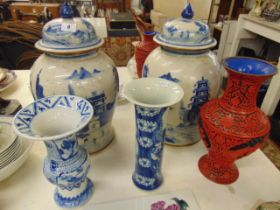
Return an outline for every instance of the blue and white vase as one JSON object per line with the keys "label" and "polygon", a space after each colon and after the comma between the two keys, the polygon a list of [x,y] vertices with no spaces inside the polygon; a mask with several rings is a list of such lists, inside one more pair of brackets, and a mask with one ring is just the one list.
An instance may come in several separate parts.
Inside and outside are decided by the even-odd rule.
{"label": "blue and white vase", "polygon": [[93,27],[89,22],[84,19],[78,18],[72,18],[71,12],[72,10],[66,2],[62,8],[62,18],[52,20],[45,25],[42,33],[44,37],[35,44],[36,48],[45,52],[35,62],[31,69],[30,81],[31,89],[34,98],[38,99],[49,96],[56,95],[75,95],[80,96],[89,100],[95,110],[92,120],[86,128],[79,133],[79,142],[83,143],[90,153],[99,151],[107,146],[114,139],[114,132],[111,123],[119,87],[118,73],[112,60],[104,52],[99,49],[105,41],[97,36]]}
{"label": "blue and white vase", "polygon": [[47,149],[47,156],[44,162],[44,175],[50,182],[57,186],[54,197],[57,204],[62,207],[74,207],[82,205],[90,198],[93,193],[93,183],[87,176],[90,165],[90,161],[86,149],[80,146],[76,138],[76,133],[85,127],[91,119],[93,114],[93,109],[90,103],[85,99],[75,96],[53,96],[40,99],[36,101],[19,111],[14,118],[13,127],[18,135],[34,141],[43,141]]}
{"label": "blue and white vase", "polygon": [[223,75],[219,68],[219,64],[215,55],[209,48],[216,46],[216,40],[210,36],[209,27],[201,21],[192,19],[193,13],[190,3],[182,13],[183,18],[172,19],[166,22],[163,28],[163,32],[155,36],[154,39],[160,46],[150,53],[144,64],[143,71],[143,77],[159,77],[178,83],[184,90],[185,94],[183,100],[179,103],[173,106],[166,119],[166,133],[165,142],[169,144],[179,146],[192,144],[199,141],[200,137],[197,125],[198,115],[201,106],[210,99],[217,97],[220,90]]}
{"label": "blue and white vase", "polygon": [[133,181],[136,186],[144,190],[153,190],[159,187],[163,181],[163,177],[161,171],[161,166],[164,142],[164,135],[165,131],[164,127],[163,118],[169,106],[173,105],[182,99],[184,93],[181,87],[175,83],[159,78],[143,78],[134,80],[126,84],[124,88],[124,96],[131,102],[135,104],[136,122],[136,138],[137,142],[136,151],[136,163],[135,170],[133,174]]}

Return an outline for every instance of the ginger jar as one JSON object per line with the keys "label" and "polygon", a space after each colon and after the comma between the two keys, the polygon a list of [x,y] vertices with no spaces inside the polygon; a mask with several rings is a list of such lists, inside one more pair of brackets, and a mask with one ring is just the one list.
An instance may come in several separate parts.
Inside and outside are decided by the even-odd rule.
{"label": "ginger jar", "polygon": [[104,40],[98,37],[93,26],[87,20],[80,18],[74,18],[72,8],[68,3],[64,3],[61,10],[61,18],[55,19],[47,23],[44,27],[42,33],[42,39],[35,44],[36,48],[44,52],[35,62],[31,69],[30,81],[31,89],[34,99],[38,99],[49,96],[56,95],[76,95],[85,98],[90,102],[94,109],[94,114],[89,124],[82,131],[78,133],[78,140],[87,148],[90,153],[101,150],[113,140],[114,132],[111,123],[119,87],[118,74],[115,66],[113,62],[103,51],[99,49],[103,44]]}
{"label": "ginger jar", "polygon": [[192,144],[196,142],[201,138],[198,129],[197,124],[199,111],[201,106],[210,99],[216,98],[219,92],[222,80],[222,72],[220,71],[219,64],[215,55],[210,49],[216,45],[216,40],[210,36],[209,27],[201,21],[192,19],[193,14],[190,3],[182,14],[182,18],[171,19],[165,23],[162,33],[157,34],[153,40],[161,46],[151,52],[144,63],[143,72],[143,77],[158,77],[167,79],[180,84],[184,90],[185,94],[182,100],[171,108],[166,117],[166,131],[165,142],[169,144],[178,146]]}

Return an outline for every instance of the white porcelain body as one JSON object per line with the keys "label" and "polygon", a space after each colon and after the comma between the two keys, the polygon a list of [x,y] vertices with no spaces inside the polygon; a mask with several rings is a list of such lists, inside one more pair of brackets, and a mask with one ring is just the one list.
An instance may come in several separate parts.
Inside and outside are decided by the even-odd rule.
{"label": "white porcelain body", "polygon": [[[182,51],[168,50],[158,47],[149,55],[145,62],[143,69],[143,77],[161,77],[175,82],[181,85],[185,93],[182,101],[173,106],[166,116],[166,135],[165,142],[176,146],[191,144],[197,142],[200,138],[197,126],[199,107],[209,99],[217,97],[221,86],[222,74],[219,69],[219,64],[215,55],[210,50],[198,51]],[[203,92],[199,91],[201,89],[200,84],[205,87]],[[199,102],[197,106],[193,104]]]}
{"label": "white porcelain body", "polygon": [[115,103],[119,88],[117,71],[113,62],[105,53],[100,50],[86,54],[75,56],[62,56],[47,54],[42,54],[35,62],[31,69],[31,74],[30,78],[32,94],[35,99],[41,98],[54,95],[76,95],[85,98],[90,101],[94,108],[94,115],[89,125],[78,134],[79,142],[84,144],[90,153],[98,151],[102,149],[112,141],[114,134],[111,124]]}

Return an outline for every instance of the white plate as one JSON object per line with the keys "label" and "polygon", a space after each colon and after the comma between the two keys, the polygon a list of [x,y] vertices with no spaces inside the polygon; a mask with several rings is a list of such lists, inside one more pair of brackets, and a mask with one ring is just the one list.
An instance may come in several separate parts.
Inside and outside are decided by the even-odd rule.
{"label": "white plate", "polygon": [[1,116],[0,119],[0,155],[4,153],[16,140],[17,138],[17,136],[13,130],[12,125],[12,123],[13,117],[9,116]]}
{"label": "white plate", "polygon": [[7,73],[7,74],[6,78],[2,81],[0,83],[0,92],[4,91],[6,89],[12,85],[15,81],[17,77],[17,76],[14,71],[9,70]]}
{"label": "white plate", "polygon": [[13,152],[15,151],[15,150],[19,145],[19,144],[18,140],[17,140],[13,142],[13,144],[0,154],[0,163],[6,158]]}
{"label": "white plate", "polygon": [[7,74],[7,70],[2,68],[0,68],[0,82],[6,78]]}
{"label": "white plate", "polygon": [[19,141],[20,140],[22,145],[22,149],[20,154],[18,158],[17,158],[12,162],[8,165],[2,169],[0,169],[0,181],[2,181],[11,175],[18,169],[19,169],[22,164],[24,163],[28,156],[33,144],[34,143],[30,141],[19,137]]}
{"label": "white plate", "polygon": [[4,168],[5,167],[16,159],[20,154],[22,149],[21,140],[18,139],[17,142],[18,142],[15,148],[16,149],[14,149],[7,155],[3,158],[1,159],[0,164],[0,169]]}

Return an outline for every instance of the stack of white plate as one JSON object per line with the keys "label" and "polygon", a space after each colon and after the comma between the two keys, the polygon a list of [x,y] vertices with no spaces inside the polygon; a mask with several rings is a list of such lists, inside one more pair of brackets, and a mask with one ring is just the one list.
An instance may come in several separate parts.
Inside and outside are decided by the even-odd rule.
{"label": "stack of white plate", "polygon": [[1,133],[4,132],[0,130],[0,169],[1,169],[8,165],[13,161],[20,155],[21,151],[21,142],[17,137],[13,140],[9,138],[12,137],[5,134]]}
{"label": "stack of white plate", "polygon": [[30,150],[32,145],[32,143],[28,141],[18,137],[15,133],[12,127],[12,123],[13,117],[9,116],[0,116],[0,181],[6,178],[17,170],[23,163],[25,161]]}

